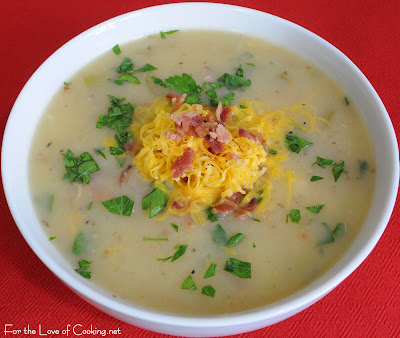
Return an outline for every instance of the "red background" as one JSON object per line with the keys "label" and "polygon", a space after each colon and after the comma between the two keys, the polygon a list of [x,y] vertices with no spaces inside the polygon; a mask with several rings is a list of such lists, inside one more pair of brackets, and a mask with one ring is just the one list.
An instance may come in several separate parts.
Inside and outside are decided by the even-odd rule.
{"label": "red background", "polygon": [[[272,0],[266,1],[236,0],[228,3],[256,9],[276,15],[305,27],[328,41],[345,53],[361,70],[376,89],[388,111],[398,135],[400,131],[400,24],[400,0],[362,0],[358,1],[340,0]],[[239,336],[244,337],[277,336],[306,337],[315,336],[400,337],[400,254],[399,203],[396,204],[392,218],[383,236],[372,253],[358,269],[331,293],[314,305],[293,317],[272,326]],[[2,134],[12,106],[24,84],[41,63],[59,47],[81,32],[109,18],[147,6],[166,3],[158,0],[138,1],[103,0],[77,1],[32,0],[22,1],[2,1],[0,9],[0,126]],[[44,329],[63,329],[69,324],[81,323],[86,329],[92,325],[103,329],[121,329],[122,336],[167,337],[128,325],[101,312],[85,302],[73,293],[56,278],[33,253],[17,229],[6,203],[4,192],[0,188],[0,334],[4,336],[4,324],[11,324],[20,329],[29,325],[37,329],[40,323]]]}

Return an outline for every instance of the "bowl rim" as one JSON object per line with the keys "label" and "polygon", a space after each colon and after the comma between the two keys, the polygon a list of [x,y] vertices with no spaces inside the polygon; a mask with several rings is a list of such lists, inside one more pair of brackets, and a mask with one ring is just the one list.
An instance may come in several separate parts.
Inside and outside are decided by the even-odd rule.
{"label": "bowl rim", "polygon": [[354,71],[358,78],[362,79],[369,92],[373,97],[382,113],[387,134],[392,148],[388,150],[394,159],[398,159],[398,150],[396,137],[388,114],[381,100],[372,86],[362,73],[342,52],[322,38],[299,25],[273,15],[257,10],[233,5],[205,2],[191,2],[187,3],[176,3],[149,7],[117,16],[96,25],[84,31],[66,43],[55,52],[38,68],[25,85],[15,102],[8,119],[3,138],[2,155],[2,176],[4,189],[8,204],[14,219],[21,233],[32,249],[42,262],[60,279],[76,292],[81,295],[104,307],[125,315],[161,324],[169,324],[175,320],[174,325],[195,328],[207,327],[234,326],[260,321],[287,313],[294,312],[315,302],[339,284],[353,272],[365,259],[375,246],[385,229],[388,222],[396,200],[399,177],[399,161],[393,161],[391,184],[392,190],[388,194],[385,212],[380,219],[380,225],[371,235],[369,240],[348,263],[340,267],[335,275],[331,276],[339,264],[348,255],[350,250],[331,268],[325,272],[322,276],[304,288],[281,300],[265,306],[246,311],[217,315],[188,315],[163,312],[140,306],[129,302],[113,299],[99,293],[88,283],[73,275],[71,271],[66,271],[55,264],[53,258],[48,256],[33,238],[28,228],[23,226],[26,222],[22,218],[19,210],[12,199],[13,184],[9,180],[7,172],[12,167],[7,159],[11,145],[12,129],[16,114],[30,87],[36,80],[38,75],[49,63],[54,57],[79,40],[97,32],[107,26],[116,25],[121,21],[128,20],[134,15],[147,15],[155,10],[170,9],[191,9],[207,7],[208,10],[223,8],[227,10],[240,12],[245,15],[261,15],[268,19],[290,26],[310,36],[346,62]]}

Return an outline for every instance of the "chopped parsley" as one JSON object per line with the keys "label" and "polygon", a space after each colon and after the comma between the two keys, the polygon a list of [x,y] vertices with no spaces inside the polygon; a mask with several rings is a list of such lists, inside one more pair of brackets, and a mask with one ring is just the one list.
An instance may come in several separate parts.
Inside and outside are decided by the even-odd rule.
{"label": "chopped parsley", "polygon": [[227,236],[224,229],[220,226],[222,225],[217,224],[212,234],[212,239],[216,244],[221,245],[226,245],[227,241]]}
{"label": "chopped parsley", "polygon": [[79,266],[79,268],[74,270],[78,273],[83,277],[89,279],[91,278],[91,272],[86,271],[90,266],[91,264],[92,263],[86,260],[82,260],[78,262]]}
{"label": "chopped parsley", "polygon": [[177,233],[179,230],[179,229],[178,225],[177,225],[173,223],[171,223],[171,225]]}
{"label": "chopped parsley", "polygon": [[320,246],[326,244],[331,243],[335,241],[335,239],[332,233],[332,232],[329,227],[324,221],[321,225],[323,227],[324,231],[324,235],[322,239],[317,243],[317,246]]}
{"label": "chopped parsley", "polygon": [[145,210],[149,209],[149,218],[151,218],[155,216],[162,211],[168,200],[168,196],[166,192],[157,188],[156,187],[153,191],[143,198],[142,203],[142,209]]}
{"label": "chopped parsley", "polygon": [[216,264],[210,264],[210,265],[206,272],[204,276],[204,278],[208,278],[214,276],[215,274],[215,272]]}
{"label": "chopped parsley", "polygon": [[189,104],[194,104],[200,102],[200,98],[197,96],[205,89],[205,83],[201,86],[197,85],[193,77],[183,72],[182,76],[172,76],[168,78],[163,82],[171,89],[176,91],[180,93],[186,93],[187,95],[185,102]]}
{"label": "chopped parsley", "polygon": [[287,134],[285,138],[285,141],[291,151],[294,152],[299,153],[301,149],[306,147],[309,145],[313,144],[313,143],[298,136],[293,134]]}
{"label": "chopped parsley", "polygon": [[164,83],[164,81],[163,80],[154,76],[152,76],[153,81],[154,83],[159,85],[165,88],[169,87]]}
{"label": "chopped parsley", "polygon": [[176,252],[175,253],[172,258],[171,261],[172,262],[176,260],[182,256],[186,251],[187,247],[187,245],[179,245]]}
{"label": "chopped parsley", "polygon": [[107,160],[106,156],[101,150],[97,149],[96,148],[96,152],[100,155],[105,159]]}
{"label": "chopped parsley", "polygon": [[251,278],[251,263],[238,260],[234,258],[229,258],[229,259],[226,263],[224,270],[232,273],[238,277],[241,278]]}
{"label": "chopped parsley", "polygon": [[247,109],[247,107],[243,105],[240,105],[240,108],[243,109]]}
{"label": "chopped parsley", "polygon": [[317,176],[312,176],[310,180],[312,182],[324,179],[323,177]]}
{"label": "chopped parsley", "polygon": [[260,219],[254,218],[251,219],[256,222],[261,222]]}
{"label": "chopped parsley", "polygon": [[91,210],[93,203],[94,202],[90,202],[88,205],[87,210]]}
{"label": "chopped parsley", "polygon": [[106,201],[100,203],[110,212],[116,214],[125,216],[129,216],[132,214],[134,203],[130,198],[125,195]]}
{"label": "chopped parsley", "polygon": [[68,86],[72,84],[72,82],[64,82],[64,86],[68,87]]}
{"label": "chopped parsley", "polygon": [[268,149],[268,154],[275,155],[277,154],[277,151],[272,149]]}
{"label": "chopped parsley", "polygon": [[346,228],[345,223],[340,222],[339,224],[338,222],[335,228],[332,232],[335,238],[340,237],[346,232]]}
{"label": "chopped parsley", "polygon": [[296,209],[291,209],[289,213],[287,215],[286,219],[286,223],[288,223],[288,218],[290,218],[293,223],[299,223],[301,219],[301,215],[300,210]]}
{"label": "chopped parsley", "polygon": [[100,169],[96,162],[90,154],[91,153],[85,152],[77,157],[75,157],[72,151],[69,148],[63,156],[63,160],[66,171],[62,179],[68,179],[72,182],[75,182],[80,184],[84,183],[88,184],[90,181],[89,173],[90,174],[99,170]]}
{"label": "chopped parsley", "polygon": [[210,222],[215,222],[219,220],[217,216],[213,213],[212,212],[212,207],[210,207],[205,210],[205,211],[207,215],[207,220],[212,221]]}
{"label": "chopped parsley", "polygon": [[334,177],[335,183],[339,179],[344,169],[345,164],[344,161],[340,161],[332,170],[332,172]]}
{"label": "chopped parsley", "polygon": [[119,132],[121,132],[132,124],[132,116],[134,111],[134,107],[131,103],[122,104],[123,101],[125,101],[125,98],[117,98],[113,96],[109,95],[111,101],[111,105],[108,109],[107,115],[99,115],[97,125],[96,123],[96,128],[101,128],[106,126]]}
{"label": "chopped parsley", "polygon": [[117,44],[112,48],[113,52],[117,55],[120,55],[121,54],[121,50],[120,49],[119,44]]}
{"label": "chopped parsley", "polygon": [[366,173],[369,168],[368,162],[364,160],[359,160],[359,174],[361,178],[365,176]]}
{"label": "chopped parsley", "polygon": [[320,211],[325,205],[318,205],[314,206],[306,207],[306,209],[312,212],[313,213],[314,213],[318,214]]}
{"label": "chopped parsley", "polygon": [[149,64],[147,64],[145,65],[140,68],[134,71],[137,72],[146,72],[158,69],[156,67]]}
{"label": "chopped parsley", "polygon": [[49,241],[51,241],[57,238],[55,237],[49,237]]}
{"label": "chopped parsley", "polygon": [[170,257],[162,258],[157,259],[157,261],[160,261],[165,262],[172,258],[172,256],[168,256]]}
{"label": "chopped parsley", "polygon": [[344,101],[347,106],[351,105],[350,104],[350,103],[347,97],[344,97]]}
{"label": "chopped parsley", "polygon": [[167,36],[165,35],[169,35],[177,32],[180,30],[173,30],[169,31],[164,31],[166,32],[160,31],[160,37],[163,39],[167,39]]}
{"label": "chopped parsley", "polygon": [[197,289],[195,284],[193,280],[191,275],[189,275],[183,282],[181,286],[181,290],[182,289],[196,290]]}
{"label": "chopped parsley", "polygon": [[86,237],[84,233],[82,232],[81,232],[76,235],[73,245],[72,250],[72,252],[73,254],[78,255],[82,253],[86,250],[86,246],[87,242],[86,241]]}
{"label": "chopped parsley", "polygon": [[220,82],[227,88],[230,89],[234,89],[242,87],[251,86],[251,82],[250,80],[243,77],[243,70],[241,66],[241,64],[234,75],[228,74],[229,73],[225,73],[217,80]]}
{"label": "chopped parsley", "polygon": [[123,61],[120,66],[117,67],[116,70],[119,73],[128,73],[128,74],[133,72],[134,64],[130,58],[125,57]]}
{"label": "chopped parsley", "polygon": [[48,197],[48,211],[51,212],[52,212],[53,208],[54,194],[50,194]]}
{"label": "chopped parsley", "polygon": [[156,238],[146,237],[141,238],[145,241],[168,241],[168,238]]}
{"label": "chopped parsley", "polygon": [[256,245],[253,241],[253,248],[256,248]]}
{"label": "chopped parsley", "polygon": [[230,238],[227,244],[227,246],[236,246],[245,238],[243,234],[244,233],[238,233]]}
{"label": "chopped parsley", "polygon": [[202,294],[210,297],[214,297],[216,291],[212,286],[208,285],[203,287],[201,292]]}
{"label": "chopped parsley", "polygon": [[140,80],[136,77],[130,74],[121,74],[118,78],[118,79],[113,82],[119,85],[121,85],[125,82],[129,82],[137,84],[140,84]]}
{"label": "chopped parsley", "polygon": [[246,63],[246,65],[253,67],[255,67],[255,64],[253,63]]}
{"label": "chopped parsley", "polygon": [[317,156],[317,161],[314,163],[317,163],[320,167],[325,168],[326,165],[331,166],[332,166],[336,165],[336,162],[332,160],[328,159],[320,158],[322,157]]}

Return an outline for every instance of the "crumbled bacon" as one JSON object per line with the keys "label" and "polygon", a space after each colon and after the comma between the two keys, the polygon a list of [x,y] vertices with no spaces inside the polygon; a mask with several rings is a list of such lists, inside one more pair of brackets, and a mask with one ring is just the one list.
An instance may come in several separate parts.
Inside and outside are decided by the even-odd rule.
{"label": "crumbled bacon", "polygon": [[187,95],[185,92],[177,97],[173,97],[171,100],[172,104],[173,104],[173,108],[175,111],[179,109],[184,102],[187,96]]}
{"label": "crumbled bacon", "polygon": [[228,157],[235,160],[236,161],[240,160],[241,159],[238,155],[231,152],[229,152],[225,155]]}
{"label": "crumbled bacon", "polygon": [[172,140],[176,140],[179,143],[181,139],[181,136],[173,132],[167,130],[166,132],[165,130],[164,136],[168,139]]}
{"label": "crumbled bacon", "polygon": [[241,128],[239,128],[238,133],[239,133],[239,137],[243,137],[247,138],[252,141],[258,144],[265,144],[266,142],[262,135],[260,133],[256,134],[245,129]]}
{"label": "crumbled bacon", "polygon": [[211,138],[208,134],[205,138],[206,141],[209,147],[210,152],[217,155],[218,154],[222,153],[224,150],[223,144],[214,138]]}
{"label": "crumbled bacon", "polygon": [[239,207],[239,203],[241,202],[245,195],[239,192],[234,192],[231,196],[221,200],[218,204],[213,207],[215,211],[222,214],[233,213],[237,217],[242,218],[251,214],[255,209],[257,205],[257,199],[253,198],[243,207]]}
{"label": "crumbled bacon", "polygon": [[176,201],[174,201],[171,206],[172,209],[176,209],[180,210],[178,209],[183,209],[184,207],[185,206],[181,204]]}
{"label": "crumbled bacon", "polygon": [[226,129],[222,124],[218,124],[215,133],[216,131],[217,136],[217,140],[222,143],[229,143],[230,139],[230,135],[228,131]]}
{"label": "crumbled bacon", "polygon": [[123,171],[120,176],[120,180],[119,178],[120,184],[126,183],[128,179],[128,176],[130,169],[131,171],[132,165],[128,165]]}
{"label": "crumbled bacon", "polygon": [[170,93],[165,96],[170,99],[178,97],[177,96],[177,95],[173,93]]}
{"label": "crumbled bacon", "polygon": [[222,111],[221,115],[220,116],[220,122],[224,124],[225,124],[227,120],[231,117],[232,113],[232,109],[229,107],[225,107]]}
{"label": "crumbled bacon", "polygon": [[172,164],[171,169],[173,173],[172,177],[174,178],[178,178],[180,176],[185,172],[191,170],[192,166],[193,158],[196,152],[189,147],[188,147],[183,151],[183,155],[178,157],[176,161]]}
{"label": "crumbled bacon", "polygon": [[216,118],[218,122],[221,122],[221,114],[223,110],[222,104],[221,100],[218,104],[217,108],[215,112]]}
{"label": "crumbled bacon", "polygon": [[241,208],[243,209],[251,212],[254,211],[257,205],[257,200],[256,198],[252,198],[249,203],[248,203],[243,207]]}
{"label": "crumbled bacon", "polygon": [[236,210],[237,209],[237,205],[234,202],[226,200],[223,200],[223,201],[214,206],[213,209],[217,212],[221,214],[225,214],[230,213]]}

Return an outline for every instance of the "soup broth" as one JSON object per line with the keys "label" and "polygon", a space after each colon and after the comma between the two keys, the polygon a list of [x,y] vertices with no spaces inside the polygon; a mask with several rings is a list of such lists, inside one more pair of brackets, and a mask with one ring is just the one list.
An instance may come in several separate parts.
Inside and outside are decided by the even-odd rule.
{"label": "soup broth", "polygon": [[[349,97],[322,71],[306,60],[278,46],[243,35],[224,32],[180,31],[169,34],[150,36],[120,47],[121,54],[110,51],[88,65],[66,83],[52,100],[39,125],[31,150],[30,179],[32,196],[40,219],[50,239],[83,278],[90,272],[92,281],[108,290],[112,295],[151,308],[168,312],[207,315],[241,311],[258,307],[277,301],[305,287],[337,262],[358,234],[368,211],[375,182],[373,149],[359,113]],[[209,105],[209,83],[222,84],[218,79],[225,73],[236,75],[240,65],[244,76],[252,85],[234,89],[216,88],[219,97],[235,92],[234,99],[228,104],[244,111],[255,102],[262,102],[271,111],[296,105],[311,112],[315,126],[312,132],[303,131],[311,123],[308,117],[299,117],[287,134],[298,136],[312,143],[301,148],[298,153],[290,150],[287,143],[287,158],[279,165],[279,173],[272,179],[268,197],[264,188],[256,202],[264,206],[240,217],[232,213],[224,215],[210,209],[218,221],[209,220],[203,210],[203,222],[189,213],[183,216],[165,213],[165,207],[156,217],[149,218],[149,210],[142,210],[142,199],[156,188],[135,161],[140,145],[138,129],[132,128],[135,150],[122,156],[110,154],[110,145],[118,148],[113,140],[116,130],[107,127],[97,128],[98,116],[106,113],[111,104],[109,94],[137,106],[132,116],[135,123],[151,122],[140,107],[150,107],[156,99],[177,91],[156,84],[153,77],[164,80],[175,75],[189,74],[200,86],[206,81],[206,89],[198,95],[202,105]],[[90,173],[90,182],[80,184],[63,178],[66,171],[63,160],[69,148],[76,156],[89,152],[101,170]],[[101,203],[125,195],[135,203],[130,217],[113,213]],[[246,269],[244,279],[228,269],[232,258],[251,264],[251,279]],[[148,63],[158,68],[144,72],[115,71],[128,56],[137,70]],[[121,74],[134,75],[141,84],[126,81],[119,85],[114,82]],[[216,239],[220,227],[225,231],[225,242]],[[227,240],[238,234],[237,245],[228,245]],[[268,156],[273,156],[274,149],[267,149]],[[172,259],[180,249],[179,258]]]}

